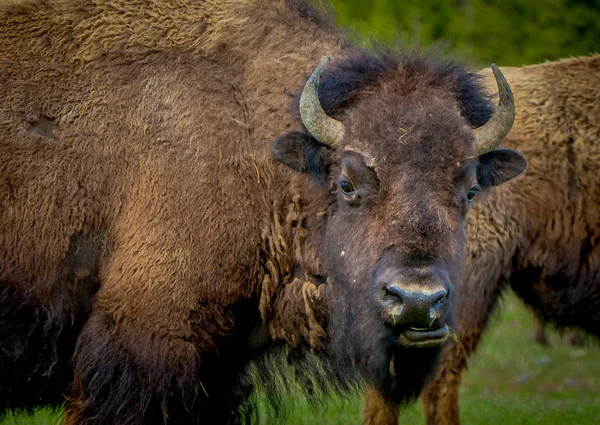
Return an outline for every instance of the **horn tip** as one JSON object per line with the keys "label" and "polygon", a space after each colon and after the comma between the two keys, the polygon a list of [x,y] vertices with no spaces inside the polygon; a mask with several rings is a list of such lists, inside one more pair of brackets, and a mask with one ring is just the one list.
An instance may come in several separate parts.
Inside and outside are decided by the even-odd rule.
{"label": "horn tip", "polygon": [[328,65],[330,61],[330,56],[323,56],[319,64],[314,72],[314,74],[319,75],[319,76],[323,74],[325,69]]}
{"label": "horn tip", "polygon": [[503,81],[505,79],[499,67],[494,63],[492,63],[491,66],[491,68],[496,79],[498,79],[498,77],[501,77]]}
{"label": "horn tip", "polygon": [[491,66],[495,79],[496,80],[501,97],[507,97],[514,103],[512,90],[505,77],[496,64],[492,62]]}

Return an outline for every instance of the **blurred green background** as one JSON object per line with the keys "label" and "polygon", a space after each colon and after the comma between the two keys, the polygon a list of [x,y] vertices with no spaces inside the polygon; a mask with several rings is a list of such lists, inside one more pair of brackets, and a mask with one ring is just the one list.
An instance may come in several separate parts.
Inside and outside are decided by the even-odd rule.
{"label": "blurred green background", "polygon": [[[398,43],[404,46],[428,45],[434,41],[445,41],[456,56],[463,59],[474,59],[476,64],[486,66],[493,62],[506,66],[518,66],[538,63],[563,57],[585,55],[600,51],[600,0],[375,0],[331,0],[339,24],[375,40],[392,45]],[[328,0],[312,0],[321,7],[327,7]]]}

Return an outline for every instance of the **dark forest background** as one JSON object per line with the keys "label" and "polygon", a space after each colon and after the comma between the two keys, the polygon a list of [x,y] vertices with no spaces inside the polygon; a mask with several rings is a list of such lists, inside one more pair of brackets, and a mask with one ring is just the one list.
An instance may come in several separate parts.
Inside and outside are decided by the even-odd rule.
{"label": "dark forest background", "polygon": [[483,66],[494,62],[500,65],[521,66],[572,56],[586,55],[600,51],[600,0],[372,0],[312,0],[319,7],[327,7],[328,2],[332,4],[337,21],[342,25],[371,40],[390,45],[400,44],[409,48],[418,45],[429,45],[435,41],[445,42],[451,53],[461,59],[472,59],[477,64]]}

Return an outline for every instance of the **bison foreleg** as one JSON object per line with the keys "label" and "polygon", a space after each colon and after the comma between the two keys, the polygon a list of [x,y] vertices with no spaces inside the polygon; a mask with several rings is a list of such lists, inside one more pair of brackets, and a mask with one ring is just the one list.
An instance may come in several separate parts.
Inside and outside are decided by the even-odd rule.
{"label": "bison foreleg", "polygon": [[428,425],[460,425],[459,408],[459,389],[461,381],[461,375],[467,365],[468,359],[475,351],[487,326],[488,321],[501,293],[507,286],[505,281],[501,278],[493,278],[486,283],[478,285],[472,288],[468,296],[478,302],[465,303],[459,306],[459,328],[457,339],[445,351],[440,365],[434,379],[426,386],[422,396],[422,401]]}
{"label": "bison foreleg", "polygon": [[365,395],[364,424],[367,425],[398,425],[398,407],[397,403],[390,400],[385,397],[378,391],[372,388],[366,388]]}
{"label": "bison foreleg", "polygon": [[[442,425],[459,424],[458,393],[461,377],[461,372],[465,365],[467,357],[466,353],[452,352],[458,350],[457,346],[451,346],[447,351],[440,369],[437,374],[435,380],[425,388],[422,398],[423,406],[429,425]],[[374,389],[368,388],[365,394],[364,425],[398,425],[398,403],[384,397],[381,393]]]}

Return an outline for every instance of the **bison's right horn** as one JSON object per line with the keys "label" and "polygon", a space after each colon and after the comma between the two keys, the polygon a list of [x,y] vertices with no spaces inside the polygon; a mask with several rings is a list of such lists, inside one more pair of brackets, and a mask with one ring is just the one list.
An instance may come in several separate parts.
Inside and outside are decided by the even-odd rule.
{"label": "bison's right horn", "polygon": [[306,83],[301,96],[299,109],[302,120],[309,133],[318,141],[334,149],[339,146],[344,136],[345,132],[343,123],[328,116],[323,109],[318,98],[318,86],[320,78],[328,64],[330,58],[325,55]]}
{"label": "bison's right horn", "polygon": [[508,134],[513,124],[515,117],[514,97],[509,85],[497,66],[493,64],[491,65],[499,92],[499,104],[492,118],[484,125],[474,130],[475,136],[475,151],[479,156],[496,148]]}

